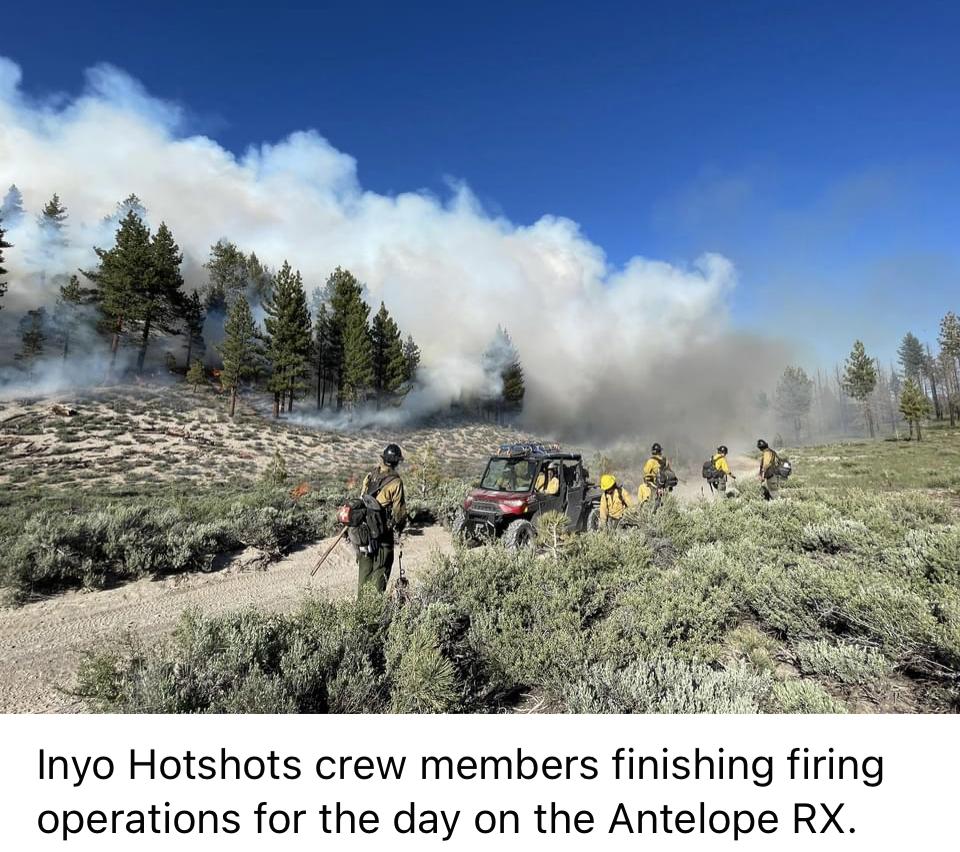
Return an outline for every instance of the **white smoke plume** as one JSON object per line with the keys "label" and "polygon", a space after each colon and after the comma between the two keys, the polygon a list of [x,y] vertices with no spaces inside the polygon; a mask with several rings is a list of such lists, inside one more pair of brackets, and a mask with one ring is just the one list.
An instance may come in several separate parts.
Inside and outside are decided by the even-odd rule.
{"label": "white smoke plume", "polygon": [[443,405],[485,384],[481,355],[499,323],[506,326],[517,348],[527,377],[526,425],[553,435],[609,439],[631,435],[647,438],[658,430],[680,430],[699,440],[734,442],[721,428],[739,428],[754,389],[769,385],[782,364],[780,347],[731,332],[725,303],[737,279],[730,260],[708,253],[684,267],[636,256],[620,269],[566,217],[547,215],[525,226],[486,213],[466,185],[442,199],[422,191],[386,196],[362,189],[353,159],[310,129],[233,155],[210,138],[180,134],[181,110],[153,97],[123,71],[104,64],[90,70],[80,96],[38,101],[23,93],[19,66],[0,57],[0,190],[15,182],[33,215],[55,191],[67,206],[70,246],[51,262],[32,214],[10,231],[7,259],[10,286],[0,318],[53,299],[35,289],[40,265],[47,275],[93,265],[92,245],[110,246],[114,235],[104,220],[130,192],[143,199],[152,227],[166,220],[185,255],[184,273],[190,287],[207,283],[202,267],[214,242],[225,236],[275,269],[286,259],[302,271],[308,291],[323,283],[335,265],[347,267],[365,283],[374,307],[383,298],[404,332],[411,332],[422,348],[424,387],[413,402],[421,409]]}

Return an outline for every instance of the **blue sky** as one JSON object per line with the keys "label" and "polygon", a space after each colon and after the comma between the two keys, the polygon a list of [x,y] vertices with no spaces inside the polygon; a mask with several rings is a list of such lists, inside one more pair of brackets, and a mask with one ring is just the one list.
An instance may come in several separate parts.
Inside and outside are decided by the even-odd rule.
{"label": "blue sky", "polygon": [[819,354],[831,358],[858,335],[888,356],[890,338],[910,328],[925,338],[934,336],[938,317],[960,303],[960,145],[960,3],[695,2],[681,3],[287,3],[190,4],[68,3],[21,4],[4,18],[3,52],[21,65],[29,92],[77,91],[83,69],[106,60],[142,80],[150,92],[186,106],[189,131],[207,133],[234,151],[311,126],[357,160],[362,185],[382,193],[425,188],[444,195],[450,179],[466,181],[489,209],[522,224],[549,212],[570,217],[619,264],[635,254],[685,263],[707,250],[723,253],[738,265],[741,283],[733,298],[734,320],[747,326],[786,323]]}

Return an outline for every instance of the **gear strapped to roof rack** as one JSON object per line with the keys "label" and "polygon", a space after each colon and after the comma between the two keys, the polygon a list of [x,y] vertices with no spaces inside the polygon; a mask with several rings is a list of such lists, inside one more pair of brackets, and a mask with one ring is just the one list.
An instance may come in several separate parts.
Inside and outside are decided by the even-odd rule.
{"label": "gear strapped to roof rack", "polygon": [[531,455],[547,455],[551,453],[558,452],[560,448],[559,444],[546,445],[542,443],[508,443],[500,445],[498,451],[498,455],[502,457],[521,457]]}

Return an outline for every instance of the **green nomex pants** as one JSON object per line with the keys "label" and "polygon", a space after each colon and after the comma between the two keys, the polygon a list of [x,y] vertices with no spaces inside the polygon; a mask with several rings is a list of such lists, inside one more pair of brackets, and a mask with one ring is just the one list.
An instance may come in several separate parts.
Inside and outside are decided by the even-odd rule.
{"label": "green nomex pants", "polygon": [[385,591],[391,572],[394,559],[394,538],[392,532],[381,539],[377,550],[374,554],[358,553],[358,591],[366,583],[373,583],[381,594]]}
{"label": "green nomex pants", "polygon": [[777,499],[779,493],[780,479],[777,475],[774,475],[765,479],[764,480],[761,486],[761,492],[766,500],[772,500]]}

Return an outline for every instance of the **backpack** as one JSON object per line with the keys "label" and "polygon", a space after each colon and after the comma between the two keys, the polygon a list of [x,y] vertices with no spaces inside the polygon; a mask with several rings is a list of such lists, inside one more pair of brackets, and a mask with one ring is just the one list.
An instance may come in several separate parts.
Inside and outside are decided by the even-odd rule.
{"label": "backpack", "polygon": [[339,508],[337,517],[339,522],[343,525],[352,528],[356,528],[364,524],[366,519],[366,507],[361,498],[355,498],[350,500]]}
{"label": "backpack", "polygon": [[671,469],[661,467],[656,476],[656,486],[661,489],[671,490],[678,485],[678,479],[675,473]]}
{"label": "backpack", "polygon": [[400,477],[396,474],[389,473],[378,476],[371,476],[365,493],[358,498],[351,499],[338,509],[338,520],[349,529],[347,534],[350,541],[360,550],[371,554],[377,551],[379,541],[389,530],[386,507],[380,504],[376,497],[385,486]]}
{"label": "backpack", "polygon": [[337,514],[338,521],[346,527],[347,537],[357,550],[364,553],[373,553],[375,549],[367,521],[367,506],[363,498],[352,498],[340,507]]}
{"label": "backpack", "polygon": [[775,476],[785,479],[789,477],[792,471],[792,466],[789,460],[781,458],[775,451],[772,450],[774,457],[773,463],[767,469],[764,476],[765,479],[769,479]]}
{"label": "backpack", "polygon": [[386,510],[372,494],[369,493],[362,495],[361,500],[364,505],[366,513],[366,524],[372,538],[377,539],[381,538],[387,531],[387,525]]}
{"label": "backpack", "polygon": [[716,468],[714,460],[711,458],[703,463],[702,470],[702,476],[709,481],[721,478],[722,472]]}

